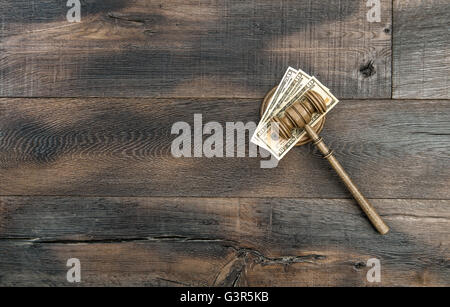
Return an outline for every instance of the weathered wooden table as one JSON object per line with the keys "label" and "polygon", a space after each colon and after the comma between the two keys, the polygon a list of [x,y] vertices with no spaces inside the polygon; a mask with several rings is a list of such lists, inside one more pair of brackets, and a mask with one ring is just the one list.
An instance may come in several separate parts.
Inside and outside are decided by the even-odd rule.
{"label": "weathered wooden table", "polygon": [[[358,0],[304,1],[192,1],[188,0],[154,1],[81,1],[81,22],[68,22],[66,1],[0,0],[0,237],[0,285],[73,285],[66,280],[68,258],[79,258],[81,265],[81,285],[170,285],[329,286],[450,285],[449,253],[450,241],[450,187],[449,2],[442,0],[380,0],[379,23],[366,15],[372,8]],[[194,114],[202,114],[204,122],[258,122],[260,101],[281,77],[288,64],[317,76],[341,101],[329,115],[323,135],[354,180],[392,229],[386,237],[376,233],[336,176],[310,145],[292,150],[275,168],[260,168],[261,157],[177,158],[171,154],[171,126],[178,121],[193,123]],[[371,282],[366,278],[368,260],[374,258],[381,262],[381,282]]]}

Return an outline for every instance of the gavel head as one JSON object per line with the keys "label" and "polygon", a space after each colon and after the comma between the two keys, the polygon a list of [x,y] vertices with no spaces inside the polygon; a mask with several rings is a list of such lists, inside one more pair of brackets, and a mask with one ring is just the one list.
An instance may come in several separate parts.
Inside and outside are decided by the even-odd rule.
{"label": "gavel head", "polygon": [[297,128],[302,128],[306,125],[309,124],[313,116],[313,114],[317,113],[322,114],[326,112],[327,107],[322,97],[316,91],[308,90],[302,98],[295,102],[287,109],[283,113],[276,116],[272,119],[273,122],[278,124],[279,134],[283,139],[289,139],[292,135],[292,131]]}

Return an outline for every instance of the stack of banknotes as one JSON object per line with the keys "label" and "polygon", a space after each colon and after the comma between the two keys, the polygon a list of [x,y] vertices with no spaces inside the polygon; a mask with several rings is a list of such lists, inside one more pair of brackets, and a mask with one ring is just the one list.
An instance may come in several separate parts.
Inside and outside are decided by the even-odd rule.
{"label": "stack of banknotes", "polygon": [[303,71],[289,67],[275,91],[251,139],[251,142],[269,151],[276,159],[280,160],[306,133],[303,129],[297,128],[292,131],[290,139],[286,139],[279,136],[277,125],[271,120],[275,117],[283,115],[285,110],[291,106],[295,102],[301,99],[308,91],[313,90],[321,96],[327,107],[325,113],[319,114],[313,114],[310,124],[313,128],[325,114],[333,108],[338,102],[335,96],[321,83],[314,77],[310,76]]}

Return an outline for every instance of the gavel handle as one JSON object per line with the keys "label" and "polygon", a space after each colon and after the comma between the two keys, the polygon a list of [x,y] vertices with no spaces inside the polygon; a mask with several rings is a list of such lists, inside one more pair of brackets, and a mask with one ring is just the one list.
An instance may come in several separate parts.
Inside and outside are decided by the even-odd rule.
{"label": "gavel handle", "polygon": [[332,152],[325,144],[322,139],[314,130],[311,126],[305,124],[304,128],[313,141],[316,146],[332,166],[353,196],[367,216],[377,231],[383,235],[389,232],[389,228],[377,213],[374,208],[369,202],[362,194],[338,161],[334,156]]}

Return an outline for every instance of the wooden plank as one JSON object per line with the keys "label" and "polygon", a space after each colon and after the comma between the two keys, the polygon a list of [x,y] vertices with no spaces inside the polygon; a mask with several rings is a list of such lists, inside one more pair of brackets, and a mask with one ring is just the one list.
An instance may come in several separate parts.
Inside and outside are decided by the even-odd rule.
{"label": "wooden plank", "polygon": [[66,264],[68,259],[75,258],[80,260],[82,267],[82,286],[204,286],[211,285],[214,281],[214,273],[232,259],[232,250],[219,244],[189,243],[145,242],[139,242],[95,244],[37,244],[20,242],[0,241],[0,249],[2,250],[0,280],[1,286],[77,286],[66,281],[67,268]]}
{"label": "wooden plank", "polygon": [[[262,157],[236,157],[236,147],[231,157],[215,158],[175,158],[171,152],[171,144],[177,135],[170,134],[174,122],[185,121],[193,126],[194,114],[203,114],[203,124],[214,120],[225,126],[225,122],[243,122],[258,121],[259,100],[211,100],[185,99],[175,100],[109,99],[0,99],[0,195],[157,196],[182,196],[307,197],[346,198],[350,196],[332,170],[311,145],[294,149],[273,169],[261,169]],[[450,103],[446,101],[429,101],[353,100],[341,102],[330,114],[322,135],[351,176],[368,198],[420,198],[450,199],[449,145]]]}
{"label": "wooden plank", "polygon": [[[333,199],[263,199],[243,198],[239,199],[195,198],[123,198],[19,197],[0,197],[0,285],[70,285],[66,280],[66,260],[74,257],[80,259],[82,268],[82,285],[182,285],[315,286],[362,286],[366,285],[397,286],[444,286],[450,284],[449,256],[450,200],[420,200],[380,199],[372,201],[392,229],[387,236],[379,236],[363,217],[360,210],[351,200]],[[381,284],[370,284],[366,278],[366,261],[371,258],[379,259],[382,266]]]}
{"label": "wooden plank", "polygon": [[450,70],[450,52],[449,48],[450,38],[449,32],[450,2],[443,0],[394,0],[393,66],[393,98],[410,98],[423,99],[450,98],[449,90],[450,86],[449,80]]}
{"label": "wooden plank", "polygon": [[[368,9],[364,0],[331,0],[325,5],[317,1],[285,1],[281,3],[269,0],[257,1],[221,0],[209,1],[175,0],[170,1],[124,0],[83,2],[81,23],[68,23],[66,1],[48,0],[33,3],[23,0],[0,0],[0,29],[0,96],[55,97],[119,96],[124,97],[262,97],[281,77],[288,65],[299,67],[316,76],[340,98],[391,98],[391,0],[381,0],[381,22],[369,23],[366,17]],[[367,68],[371,62],[374,69],[367,73]]]}

